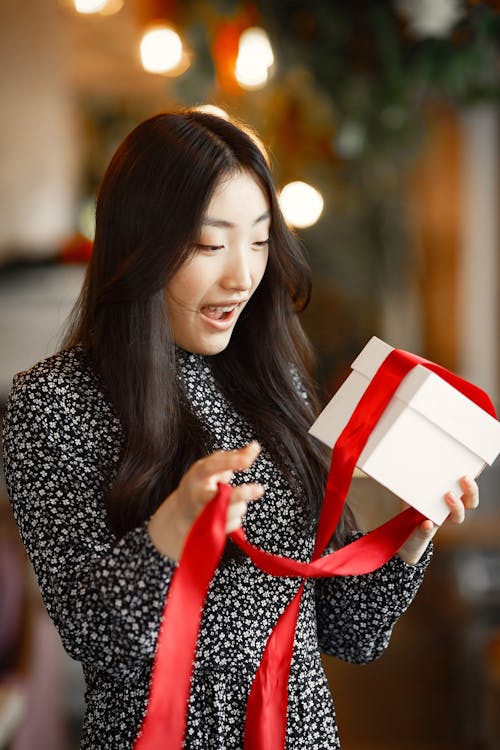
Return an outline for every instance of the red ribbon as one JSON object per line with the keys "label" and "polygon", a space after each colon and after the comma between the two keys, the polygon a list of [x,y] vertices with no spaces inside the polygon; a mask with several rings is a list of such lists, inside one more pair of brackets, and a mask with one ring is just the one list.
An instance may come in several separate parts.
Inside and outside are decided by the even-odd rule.
{"label": "red ribbon", "polygon": [[[357,461],[374,427],[404,377],[415,365],[420,364],[433,371],[495,418],[493,403],[483,391],[441,367],[402,350],[393,350],[384,361],[371,381],[334,447],[312,560],[306,563],[266,552],[249,543],[241,528],[231,534],[233,541],[264,571],[276,576],[289,576],[303,579],[300,589],[282,613],[269,638],[249,694],[245,726],[244,750],[282,750],[285,746],[288,697],[288,681],[295,631],[305,578],[364,574],[377,569],[393,556],[424,518],[417,510],[409,508],[381,526],[343,548],[321,557],[338,524]],[[196,520],[187,539],[166,599],[153,667],[148,707],[134,750],[181,750],[185,734],[191,679],[203,607],[209,585],[221,558],[226,541],[225,520],[231,487],[219,484],[218,493]]]}

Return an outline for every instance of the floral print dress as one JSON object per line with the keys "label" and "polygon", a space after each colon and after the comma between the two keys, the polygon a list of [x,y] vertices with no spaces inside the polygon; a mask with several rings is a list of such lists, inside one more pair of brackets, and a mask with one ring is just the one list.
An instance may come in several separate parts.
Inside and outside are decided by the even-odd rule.
{"label": "floral print dress", "polygon": [[[127,750],[132,748],[145,712],[153,656],[164,603],[177,564],[153,547],[145,523],[118,540],[107,524],[104,500],[119,459],[124,433],[86,353],[79,346],[59,352],[15,378],[4,421],[4,464],[9,497],[48,611],[69,654],[82,663],[86,681],[86,710],[81,741],[81,750]],[[366,575],[307,580],[302,600],[289,679],[289,702],[286,750],[334,750],[340,746],[334,708],[320,658],[320,651],[360,664],[375,659],[386,649],[394,623],[414,598],[431,554],[430,549],[419,564],[411,567],[396,556],[376,572]],[[276,578],[259,570],[230,543],[210,586],[199,637],[190,698],[185,748],[189,750],[242,750],[244,719],[249,689],[273,626],[301,584],[299,579]],[[250,505],[243,524],[249,541],[268,551],[309,561],[315,541],[305,522],[303,507],[264,448],[252,468],[235,476],[235,483],[254,480],[268,486],[264,498]],[[210,366],[210,358],[178,350],[177,374],[191,407],[210,439],[207,451],[240,447],[254,438],[252,427],[234,411],[217,387]]]}

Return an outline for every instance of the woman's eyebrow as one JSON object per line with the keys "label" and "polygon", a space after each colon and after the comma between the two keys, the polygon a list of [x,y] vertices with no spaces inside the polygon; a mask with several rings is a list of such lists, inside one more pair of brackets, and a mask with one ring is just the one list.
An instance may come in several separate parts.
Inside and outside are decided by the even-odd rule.
{"label": "woman's eyebrow", "polygon": [[[233,228],[235,224],[226,220],[218,219],[210,217],[205,217],[202,222],[202,225],[212,226],[222,228]],[[253,222],[253,226],[268,218],[270,218],[271,214],[270,210],[268,210],[260,216]]]}

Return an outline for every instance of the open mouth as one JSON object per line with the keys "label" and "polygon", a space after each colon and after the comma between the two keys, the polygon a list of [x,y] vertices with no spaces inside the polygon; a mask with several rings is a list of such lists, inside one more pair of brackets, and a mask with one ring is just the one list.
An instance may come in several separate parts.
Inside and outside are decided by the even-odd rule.
{"label": "open mouth", "polygon": [[201,308],[201,311],[204,316],[212,320],[228,320],[236,309],[237,305],[227,306],[224,307],[220,306],[213,306],[209,305]]}

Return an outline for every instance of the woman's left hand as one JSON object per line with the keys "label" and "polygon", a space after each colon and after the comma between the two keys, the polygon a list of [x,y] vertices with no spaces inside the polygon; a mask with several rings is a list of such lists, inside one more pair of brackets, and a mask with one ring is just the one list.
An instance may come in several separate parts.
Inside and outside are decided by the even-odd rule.
{"label": "woman's left hand", "polygon": [[[463,477],[459,482],[463,493],[460,499],[454,492],[448,492],[445,496],[445,500],[451,512],[444,523],[449,523],[460,524],[464,521],[466,509],[476,508],[479,503],[479,491],[477,483],[473,480],[467,477]],[[418,526],[405,543],[398,551],[399,557],[409,564],[416,564],[424,553],[430,541],[440,527],[427,518]]]}

